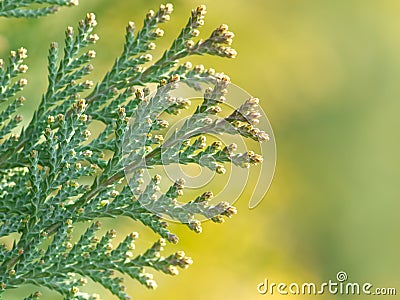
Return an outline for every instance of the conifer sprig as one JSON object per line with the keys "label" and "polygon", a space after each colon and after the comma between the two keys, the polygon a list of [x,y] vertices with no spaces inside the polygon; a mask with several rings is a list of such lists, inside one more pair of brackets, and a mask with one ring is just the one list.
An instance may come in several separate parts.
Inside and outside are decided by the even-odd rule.
{"label": "conifer sprig", "polygon": [[33,18],[45,16],[54,13],[58,11],[60,7],[67,6],[76,6],[79,4],[79,0],[2,0],[0,3],[0,16],[3,17],[29,18]]}
{"label": "conifer sprig", "polygon": [[[20,234],[10,248],[0,247],[0,298],[3,291],[29,284],[47,287],[57,292],[67,299],[93,299],[97,297],[83,292],[87,278],[99,283],[120,299],[129,299],[124,287],[122,275],[126,275],[152,289],[157,285],[148,269],[174,275],[191,264],[192,260],[181,251],[165,256],[160,255],[167,243],[178,243],[178,237],[168,229],[169,220],[179,221],[198,234],[202,231],[201,218],[207,218],[218,224],[237,213],[236,209],[227,202],[212,203],[212,192],[205,192],[189,202],[179,202],[184,190],[185,181],[178,178],[166,191],[160,188],[161,176],[155,175],[149,181],[144,177],[147,169],[175,163],[186,164],[197,164],[221,174],[225,174],[225,165],[230,163],[243,168],[262,162],[262,157],[252,151],[238,154],[236,144],[224,145],[220,142],[207,143],[206,134],[222,134],[237,135],[258,141],[268,141],[268,135],[257,127],[260,116],[258,112],[258,99],[251,98],[227,116],[221,118],[221,103],[226,101],[230,79],[225,74],[180,60],[192,55],[214,55],[231,58],[236,57],[236,51],[231,47],[233,35],[226,25],[221,25],[205,40],[192,41],[200,35],[199,29],[204,23],[205,5],[193,10],[187,24],[163,55],[152,64],[153,58],[149,52],[155,48],[157,39],[163,36],[162,23],[169,21],[173,8],[171,3],[147,14],[142,28],[135,33],[135,24],[129,21],[123,51],[103,80],[96,84],[87,78],[93,69],[92,60],[97,56],[91,46],[100,39],[94,31],[97,24],[95,15],[89,12],[76,28],[67,27],[64,49],[60,49],[57,43],[51,43],[48,58],[48,88],[28,125],[18,131],[18,125],[22,118],[16,112],[26,99],[17,95],[28,82],[20,76],[28,70],[24,62],[28,52],[23,48],[11,52],[9,63],[0,62],[1,101],[8,103],[0,114],[0,237],[6,237],[13,233]],[[135,252],[138,233],[132,233],[114,247],[112,241],[116,235],[115,229],[101,235],[99,218],[115,218],[125,216],[150,228],[161,237],[144,253]],[[175,133],[167,138],[163,131],[170,126],[164,115],[175,114],[194,105],[189,100],[171,95],[183,83],[200,91],[203,83],[207,84],[202,102]],[[17,16],[21,9],[11,5],[12,1],[2,1],[3,8]],[[96,122],[102,123],[103,132],[93,135],[91,130]],[[86,226],[87,230],[74,241],[76,226]],[[44,4],[72,4],[77,1],[39,1]],[[38,299],[40,293],[34,293],[25,299]],[[155,83],[158,87],[152,94],[148,86]],[[22,1],[27,8],[32,1]]]}

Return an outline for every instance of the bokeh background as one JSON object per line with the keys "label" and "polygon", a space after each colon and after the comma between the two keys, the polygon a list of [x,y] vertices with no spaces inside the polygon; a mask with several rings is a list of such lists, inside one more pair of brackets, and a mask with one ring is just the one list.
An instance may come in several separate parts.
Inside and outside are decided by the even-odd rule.
{"label": "bokeh background", "polygon": [[[228,73],[234,83],[261,99],[276,136],[278,158],[274,181],[264,201],[255,209],[248,210],[246,194],[236,203],[240,213],[223,225],[204,223],[204,233],[196,235],[182,226],[174,225],[174,229],[181,237],[180,245],[169,247],[167,251],[182,249],[195,260],[195,264],[175,278],[156,274],[159,286],[156,291],[150,291],[132,281],[127,281],[128,291],[137,299],[212,299],[285,299],[289,296],[259,295],[256,286],[266,278],[275,282],[323,282],[336,278],[336,272],[346,271],[352,282],[370,282],[379,287],[396,287],[400,291],[399,183],[400,177],[400,116],[400,33],[399,2],[395,0],[341,0],[331,1],[309,0],[234,0],[230,1],[216,0],[189,1],[174,0],[175,11],[171,22],[164,26],[166,33],[155,52],[159,54],[167,47],[185,23],[192,8],[205,3],[208,9],[203,38],[221,23],[227,23],[237,36],[233,45],[240,53],[234,61],[211,57],[196,57],[190,61]],[[66,26],[75,24],[89,11],[95,12],[99,23],[97,31],[101,38],[96,47],[97,55],[93,80],[99,80],[121,51],[126,23],[133,19],[139,26],[148,10],[157,8],[161,1],[130,0],[81,0],[81,6],[61,10],[58,14],[38,20],[0,20],[0,57],[6,57],[9,50],[22,46],[29,49],[29,84],[24,93],[28,100],[23,112],[28,120],[46,87],[46,49],[52,40],[62,43]],[[136,224],[125,221],[112,224],[122,235],[138,229],[142,236],[138,243],[144,250],[155,238]],[[20,299],[28,294],[25,288],[6,294],[6,299]],[[97,285],[88,285],[90,291],[104,293],[104,299],[115,299]],[[359,298],[355,296],[327,295],[306,298],[335,299]],[[46,299],[60,299],[57,295],[42,288]],[[303,300],[305,295],[290,298]],[[400,296],[380,297],[395,299]]]}

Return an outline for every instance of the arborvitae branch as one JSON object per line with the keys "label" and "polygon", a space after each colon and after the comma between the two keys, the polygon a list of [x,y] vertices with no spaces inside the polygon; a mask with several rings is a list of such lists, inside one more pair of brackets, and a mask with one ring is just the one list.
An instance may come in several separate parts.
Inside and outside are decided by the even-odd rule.
{"label": "arborvitae branch", "polygon": [[0,16],[3,17],[29,18],[34,17],[39,17],[54,13],[62,6],[75,6],[79,4],[79,0],[2,0],[0,3]]}
{"label": "arborvitae branch", "polygon": [[[146,270],[150,268],[171,275],[178,275],[178,268],[185,268],[193,262],[182,251],[165,257],[160,255],[167,242],[178,243],[178,237],[168,229],[168,223],[162,217],[185,224],[196,233],[201,233],[201,217],[220,223],[236,213],[236,209],[227,202],[211,203],[212,193],[207,191],[186,204],[177,201],[183,195],[184,181],[178,178],[167,191],[161,191],[159,174],[148,180],[143,176],[148,168],[175,163],[200,165],[221,174],[225,173],[225,164],[231,163],[242,168],[262,162],[262,157],[254,152],[236,153],[236,144],[224,145],[218,141],[208,145],[204,133],[238,135],[258,141],[268,141],[268,135],[256,127],[260,116],[258,112],[258,99],[252,97],[226,117],[215,118],[222,110],[219,105],[226,101],[229,77],[201,65],[193,67],[189,62],[179,65],[179,60],[188,56],[209,54],[232,58],[237,54],[230,46],[234,35],[222,24],[205,40],[193,41],[204,22],[205,5],[193,10],[188,22],[171,46],[158,60],[146,67],[153,60],[150,51],[156,47],[155,41],[164,34],[159,24],[170,20],[172,4],[162,5],[157,12],[151,11],[147,14],[143,27],[136,34],[133,22],[128,23],[123,51],[101,82],[95,84],[86,78],[93,69],[91,62],[97,54],[89,47],[100,39],[93,30],[97,24],[94,14],[88,13],[76,29],[67,27],[63,52],[55,42],[50,45],[48,60],[48,87],[29,125],[17,134],[13,132],[22,118],[15,113],[25,100],[22,96],[12,99],[27,83],[26,79],[17,77],[28,69],[23,63],[27,51],[21,47],[17,52],[11,52],[9,64],[0,61],[1,100],[10,102],[0,114],[0,238],[16,232],[21,235],[10,248],[2,247],[0,251],[0,292],[29,283],[54,289],[67,299],[90,299],[89,295],[80,291],[87,278],[99,283],[121,299],[129,299],[119,274],[125,274],[150,288],[156,288],[156,283]],[[111,230],[104,235],[96,234],[101,225],[97,218],[113,218],[125,216],[150,228],[162,238],[142,254],[134,252],[138,233],[132,233],[114,248],[111,243],[117,232]],[[203,82],[210,86],[204,92],[203,102],[175,133],[167,139],[162,131],[169,126],[162,114],[176,114],[192,105],[189,100],[171,96],[182,81],[198,90]],[[2,13],[18,16],[39,15],[47,10],[29,10],[29,5],[36,1],[1,1]],[[71,242],[75,224],[89,224],[86,232],[82,234],[77,242]],[[96,120],[106,127],[99,135],[93,136],[88,126]],[[76,4],[76,1],[39,1],[44,4]],[[158,83],[156,90],[152,95],[146,85],[150,83]],[[25,299],[36,299],[40,295],[36,293]],[[82,178],[91,178],[90,184]]]}

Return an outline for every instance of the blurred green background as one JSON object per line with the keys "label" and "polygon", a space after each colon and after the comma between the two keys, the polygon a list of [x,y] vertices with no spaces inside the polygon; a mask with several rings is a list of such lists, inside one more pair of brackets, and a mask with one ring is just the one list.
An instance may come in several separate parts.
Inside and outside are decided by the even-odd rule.
{"label": "blurred green background", "polygon": [[[176,278],[155,274],[159,285],[157,291],[149,291],[132,281],[127,281],[128,291],[137,299],[240,299],[285,299],[290,296],[262,295],[257,294],[257,285],[267,277],[271,281],[284,283],[311,281],[319,283],[334,279],[339,271],[346,271],[352,282],[370,282],[379,287],[396,287],[400,293],[400,240],[398,232],[400,225],[399,211],[400,149],[399,135],[400,121],[400,20],[398,13],[400,2],[395,0],[340,0],[332,1],[310,0],[238,0],[226,1],[220,0],[186,1],[172,1],[175,7],[171,22],[165,25],[166,36],[158,43],[157,54],[166,48],[187,20],[191,9],[200,4],[206,4],[208,9],[203,37],[221,23],[227,23],[237,36],[233,45],[240,53],[234,61],[211,57],[197,57],[191,61],[226,72],[235,83],[261,99],[275,132],[278,157],[274,181],[264,201],[254,210],[247,209],[246,193],[236,204],[240,214],[222,225],[204,223],[204,233],[196,235],[182,226],[174,225],[175,231],[182,237],[178,246],[166,250],[182,249],[195,260],[194,265]],[[121,51],[126,23],[133,19],[140,26],[147,10],[157,8],[161,1],[128,0],[81,0],[81,6],[62,10],[56,15],[37,20],[0,20],[0,57],[6,57],[9,50],[22,46],[29,49],[29,84],[24,93],[28,100],[24,109],[27,117],[31,115],[46,87],[46,49],[52,40],[62,43],[66,26],[75,24],[89,11],[95,12],[99,23],[97,31],[101,38],[96,47],[97,55],[93,80],[99,80]],[[137,244],[147,248],[155,238],[135,223],[126,222],[112,225],[118,228],[121,235],[138,229],[143,237]],[[7,294],[8,299],[18,299],[28,294],[22,289]],[[345,299],[359,297],[323,295],[306,298]],[[58,299],[56,294],[43,290],[48,299]],[[99,285],[91,285],[91,291],[103,292]],[[104,299],[113,299],[109,293],[104,292]],[[304,295],[292,298],[305,299]]]}

